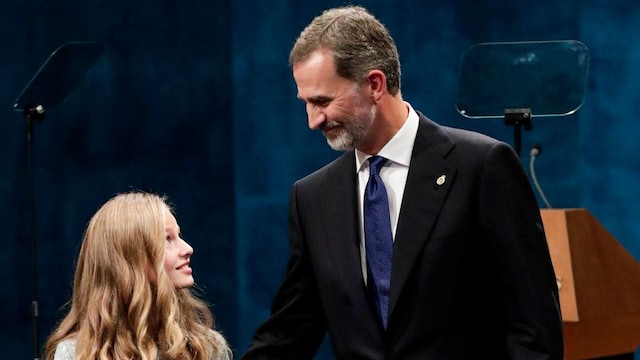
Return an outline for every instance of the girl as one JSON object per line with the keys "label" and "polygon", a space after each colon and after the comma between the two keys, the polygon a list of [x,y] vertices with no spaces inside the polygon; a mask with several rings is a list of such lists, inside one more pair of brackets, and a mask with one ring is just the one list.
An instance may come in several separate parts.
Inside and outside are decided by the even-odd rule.
{"label": "girl", "polygon": [[76,267],[70,311],[48,339],[45,350],[45,360],[112,360],[129,359],[152,360],[160,359],[231,360],[232,354],[223,336],[213,329],[213,316],[207,305],[192,294],[190,288],[194,283],[189,261],[194,249],[181,238],[180,229],[166,198],[144,192],[132,192],[118,195],[106,202],[91,219],[85,232]]}

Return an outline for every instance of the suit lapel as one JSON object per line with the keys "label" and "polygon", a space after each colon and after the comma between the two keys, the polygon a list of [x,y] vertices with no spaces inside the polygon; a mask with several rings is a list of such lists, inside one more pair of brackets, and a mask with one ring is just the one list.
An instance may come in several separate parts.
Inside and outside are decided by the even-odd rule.
{"label": "suit lapel", "polygon": [[335,258],[336,273],[343,278],[347,294],[355,313],[360,315],[354,318],[363,320],[363,329],[369,329],[374,337],[381,336],[378,330],[380,326],[377,316],[369,298],[362,273],[360,250],[360,234],[357,177],[355,169],[355,154],[351,151],[341,156],[330,170],[324,193],[324,198],[322,202],[322,214],[326,214],[326,222],[324,227],[326,244],[332,248],[326,254]]}
{"label": "suit lapel", "polygon": [[448,193],[456,173],[456,169],[446,162],[446,156],[453,147],[453,143],[448,136],[441,131],[437,125],[420,114],[420,123],[413,151],[408,175],[399,216],[394,244],[393,263],[389,304],[389,314],[390,318],[415,261],[428,238],[443,203]]}

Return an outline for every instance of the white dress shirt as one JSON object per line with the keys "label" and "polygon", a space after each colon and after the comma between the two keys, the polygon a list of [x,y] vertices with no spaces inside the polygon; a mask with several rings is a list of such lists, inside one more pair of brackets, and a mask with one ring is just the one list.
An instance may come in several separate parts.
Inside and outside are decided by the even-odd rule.
{"label": "white dress shirt", "polygon": [[[409,110],[407,119],[404,124],[394,136],[376,155],[389,159],[381,169],[379,174],[385,186],[389,202],[391,228],[394,240],[401,205],[409,168],[411,156],[417,132],[419,120],[418,115],[408,102],[404,102]],[[360,229],[360,249],[362,270],[365,284],[367,281],[366,249],[364,235],[363,203],[364,193],[369,176],[369,164],[367,160],[371,155],[355,150],[356,169],[358,176],[359,189]]]}

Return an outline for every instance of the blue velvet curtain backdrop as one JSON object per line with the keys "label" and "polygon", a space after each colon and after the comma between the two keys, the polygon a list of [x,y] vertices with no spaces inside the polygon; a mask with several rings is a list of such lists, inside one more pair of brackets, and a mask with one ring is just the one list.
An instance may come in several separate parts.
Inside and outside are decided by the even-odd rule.
{"label": "blue velvet curtain backdrop", "polygon": [[[239,356],[246,348],[252,333],[268,313],[272,297],[282,277],[288,253],[286,204],[291,183],[340,155],[329,149],[320,133],[310,131],[287,62],[289,49],[303,27],[324,9],[348,3],[343,1],[186,1],[164,0],[155,2],[75,0],[48,1],[1,1],[0,6],[0,33],[4,44],[0,58],[0,154],[0,220],[4,235],[0,261],[5,269],[0,295],[0,346],[8,359],[27,359],[34,356],[34,332],[30,303],[35,298],[39,303],[38,335],[40,346],[66,311],[76,257],[86,222],[102,203],[118,192],[137,189],[167,194],[176,206],[177,218],[185,237],[195,248],[192,264],[199,291],[212,307],[220,327]],[[631,0],[593,1],[454,0],[450,1],[363,1],[359,2],[385,23],[396,41],[401,56],[403,97],[417,109],[441,124],[476,130],[513,144],[513,129],[499,119],[468,119],[457,113],[455,106],[460,58],[474,44],[489,42],[578,40],[590,48],[591,61],[584,105],[570,117],[533,118],[533,129],[522,133],[523,161],[528,165],[528,149],[536,143],[544,148],[536,163],[536,175],[554,208],[587,208],[635,258],[640,258],[640,186],[640,143],[636,138],[640,123],[634,120],[640,109],[640,36],[640,3]],[[67,41],[103,41],[108,49],[65,102],[46,112],[46,119],[33,125],[36,257],[32,256],[25,118],[11,108],[18,94],[53,50]],[[316,359],[333,359],[325,342]],[[35,257],[35,273],[30,270]]]}

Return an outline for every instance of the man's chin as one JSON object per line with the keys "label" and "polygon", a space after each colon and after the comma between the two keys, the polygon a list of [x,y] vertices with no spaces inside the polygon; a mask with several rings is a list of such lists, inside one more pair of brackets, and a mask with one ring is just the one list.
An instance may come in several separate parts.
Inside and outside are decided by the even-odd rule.
{"label": "man's chin", "polygon": [[332,140],[328,138],[327,139],[327,143],[331,149],[332,149],[336,151],[346,151],[353,150],[354,146],[349,142],[349,143],[343,141],[335,140],[337,139]]}
{"label": "man's chin", "polygon": [[342,129],[338,129],[338,127],[334,127],[334,128],[328,131],[323,131],[323,135],[325,136],[327,143],[331,149],[338,151],[346,151],[355,149],[354,140],[352,136],[347,132]]}

